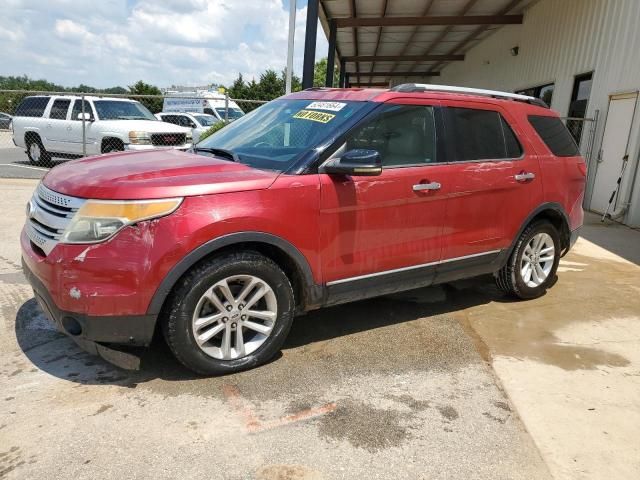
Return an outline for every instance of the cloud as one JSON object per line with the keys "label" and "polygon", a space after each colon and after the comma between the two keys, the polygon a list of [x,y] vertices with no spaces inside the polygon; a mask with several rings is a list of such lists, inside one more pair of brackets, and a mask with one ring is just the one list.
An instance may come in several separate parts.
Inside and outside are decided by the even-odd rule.
{"label": "cloud", "polygon": [[[82,83],[102,87],[131,84],[140,79],[162,87],[176,84],[199,85],[215,82],[230,84],[239,72],[247,79],[256,78],[267,68],[283,69],[286,63],[288,27],[288,13],[281,0],[102,0],[98,3],[80,0],[6,0],[0,18],[0,37],[4,46],[0,51],[0,76],[25,74],[70,86]],[[305,7],[297,10],[294,64],[294,71],[301,75],[306,15]],[[319,26],[316,58],[326,56],[327,42]]]}

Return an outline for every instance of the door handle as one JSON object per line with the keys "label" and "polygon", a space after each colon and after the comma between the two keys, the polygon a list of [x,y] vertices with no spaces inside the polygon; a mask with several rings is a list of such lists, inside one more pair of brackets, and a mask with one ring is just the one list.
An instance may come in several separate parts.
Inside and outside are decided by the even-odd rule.
{"label": "door handle", "polygon": [[514,176],[515,180],[519,182],[523,182],[535,179],[535,175],[534,173],[526,172],[522,172],[515,175]]}
{"label": "door handle", "polygon": [[431,182],[429,183],[421,183],[413,185],[413,190],[414,192],[425,191],[434,190],[438,190],[441,188],[441,184],[437,182]]}

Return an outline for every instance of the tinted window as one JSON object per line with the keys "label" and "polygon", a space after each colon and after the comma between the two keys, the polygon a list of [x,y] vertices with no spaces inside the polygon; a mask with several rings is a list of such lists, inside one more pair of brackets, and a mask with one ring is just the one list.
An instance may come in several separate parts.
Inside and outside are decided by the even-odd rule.
{"label": "tinted window", "polygon": [[517,158],[523,152],[514,133],[499,113],[495,111],[448,107],[444,108],[449,151],[449,160],[454,161],[464,161]]}
{"label": "tinted window", "polygon": [[522,148],[515,134],[504,118],[501,115],[502,126],[506,148],[506,153],[508,158],[518,158],[523,154]]}
{"label": "tinted window", "polygon": [[[82,111],[82,100],[75,100],[71,116],[71,120],[78,120],[78,116]],[[90,119],[93,121],[94,117],[91,106],[89,101],[85,100],[84,105],[85,113],[90,113]]]}
{"label": "tinted window", "polygon": [[52,119],[58,119],[65,120],[66,118],[69,107],[71,100],[67,99],[58,99],[54,101],[50,111],[49,118]]}
{"label": "tinted window", "polygon": [[528,116],[529,121],[544,142],[554,155],[559,156],[573,156],[578,155],[578,148],[573,138],[563,123],[558,117],[540,116]]}
{"label": "tinted window", "polygon": [[431,106],[388,105],[383,107],[382,111],[371,120],[359,127],[350,135],[346,142],[346,150],[357,149],[368,149],[378,151],[382,158],[383,166],[397,166],[423,164],[436,162],[436,136],[434,110]]}
{"label": "tinted window", "polygon": [[178,125],[179,123],[178,117],[175,115],[162,115],[161,118],[163,122],[171,123],[174,124]]}
{"label": "tinted window", "polygon": [[28,97],[23,100],[17,108],[15,114],[16,116],[33,117],[42,117],[45,109],[49,101],[49,97],[44,97]]}
{"label": "tinted window", "polygon": [[193,121],[188,117],[184,115],[180,115],[179,118],[179,125],[184,127],[191,128],[195,128],[195,125]]}

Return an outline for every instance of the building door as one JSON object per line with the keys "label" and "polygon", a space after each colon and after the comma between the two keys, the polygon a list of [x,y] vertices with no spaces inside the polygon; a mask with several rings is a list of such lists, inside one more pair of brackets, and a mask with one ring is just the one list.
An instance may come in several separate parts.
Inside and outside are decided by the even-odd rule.
{"label": "building door", "polygon": [[[614,190],[622,168],[623,158],[627,153],[631,130],[639,92],[630,93],[611,96],[605,126],[602,144],[598,160],[590,206],[591,210],[601,213],[606,211],[611,194]],[[616,207],[612,205],[612,209]]]}

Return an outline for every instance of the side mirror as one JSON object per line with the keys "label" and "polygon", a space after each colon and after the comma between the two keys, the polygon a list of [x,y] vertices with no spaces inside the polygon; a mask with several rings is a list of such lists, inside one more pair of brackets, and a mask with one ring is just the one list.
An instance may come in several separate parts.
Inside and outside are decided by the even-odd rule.
{"label": "side mirror", "polygon": [[320,169],[320,173],[356,176],[376,176],[382,174],[382,160],[378,151],[365,149],[354,149],[348,151],[339,158],[332,159],[325,163]]}
{"label": "side mirror", "polygon": [[92,121],[90,113],[85,112],[85,113],[80,112],[77,116],[77,120],[79,120]]}

